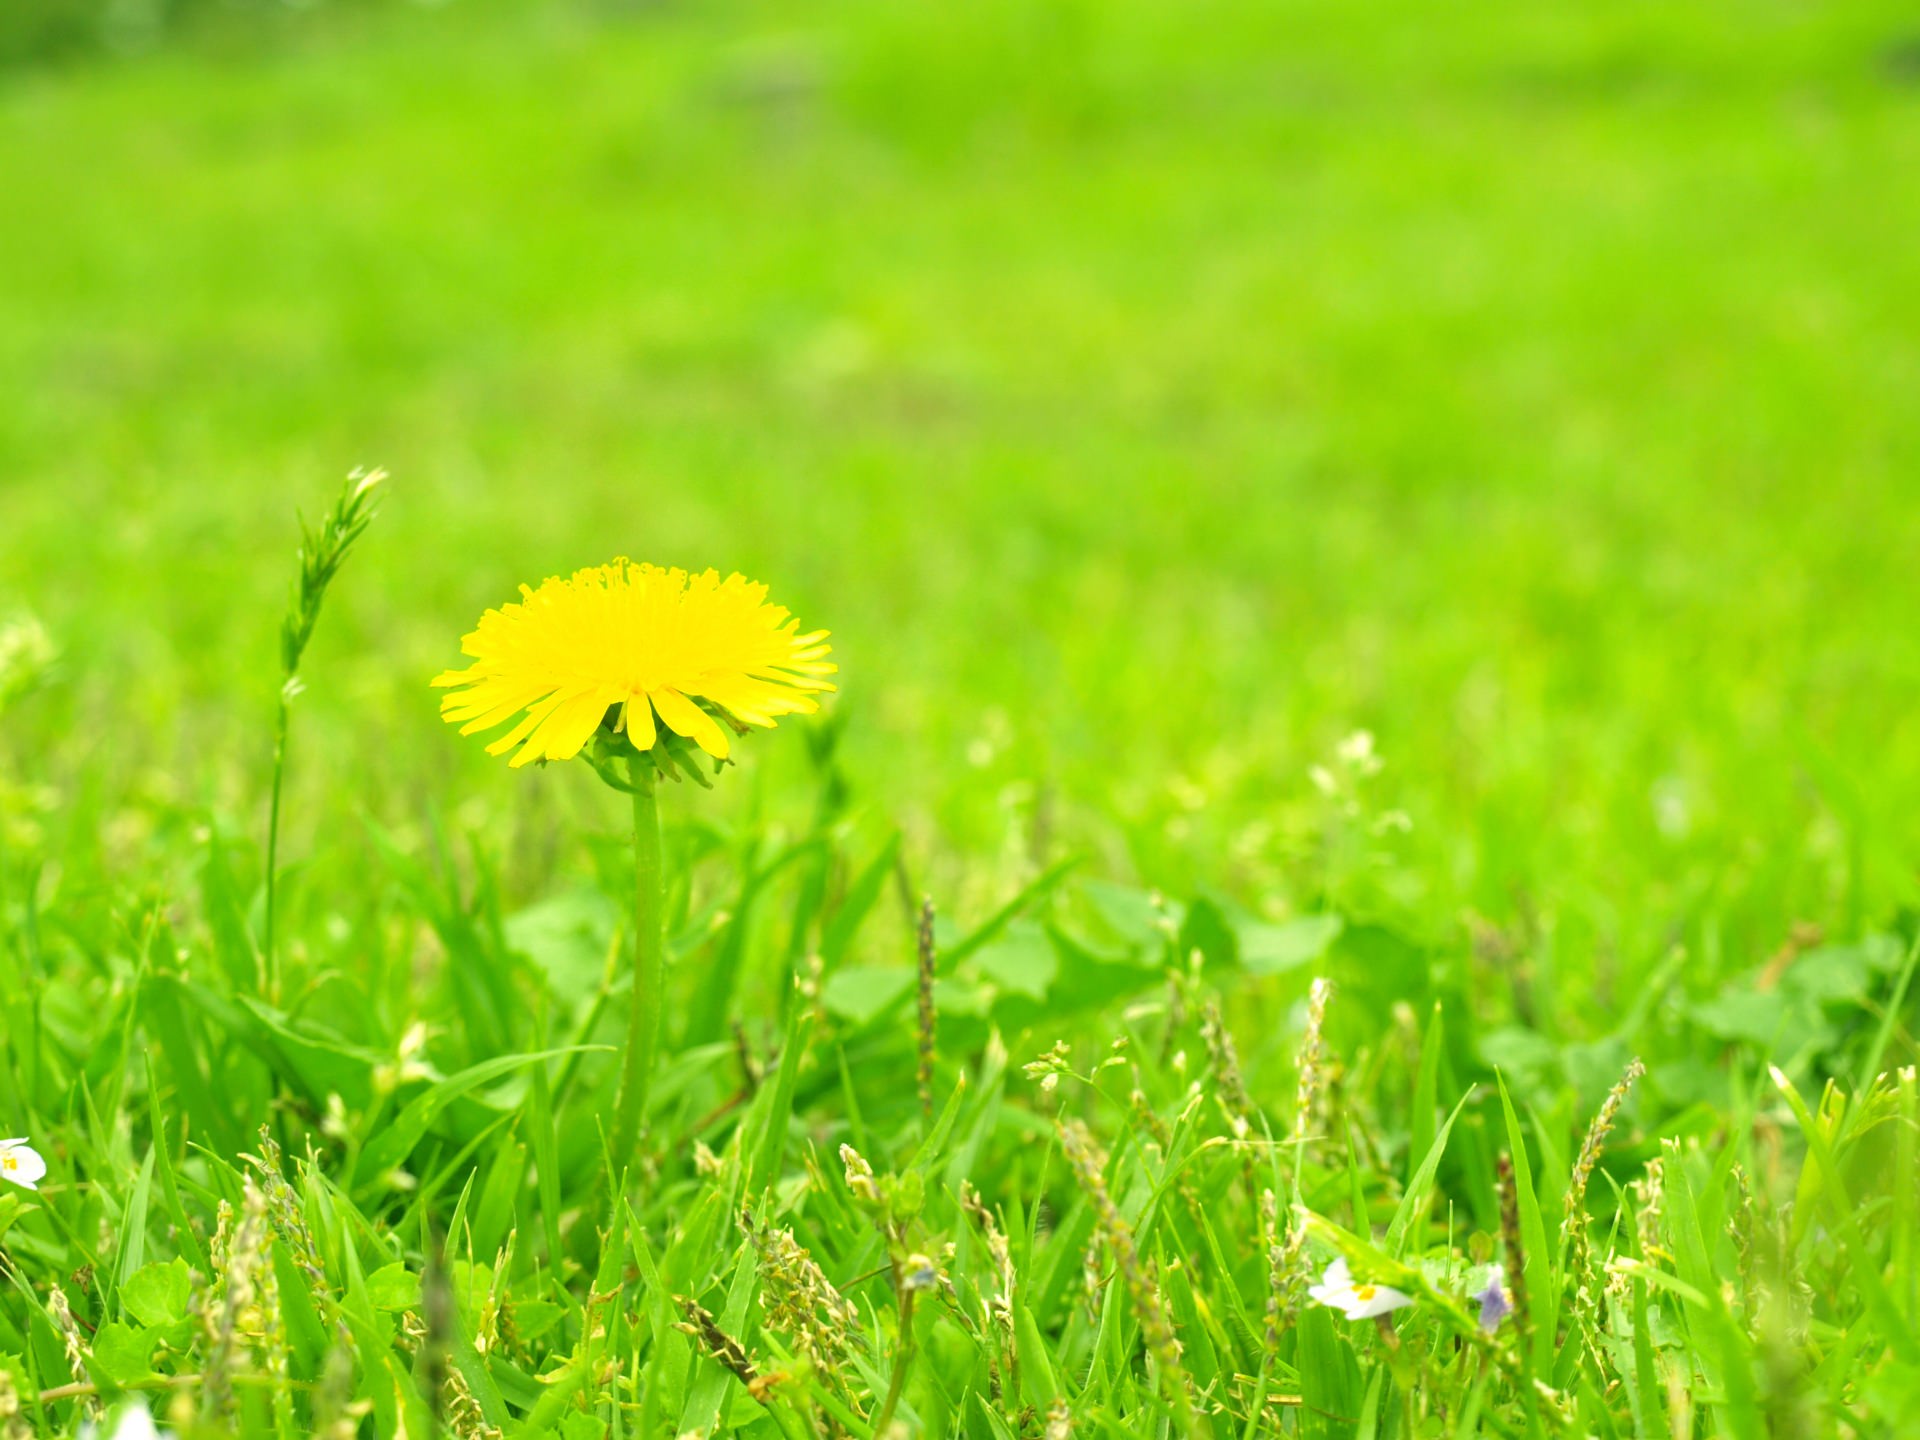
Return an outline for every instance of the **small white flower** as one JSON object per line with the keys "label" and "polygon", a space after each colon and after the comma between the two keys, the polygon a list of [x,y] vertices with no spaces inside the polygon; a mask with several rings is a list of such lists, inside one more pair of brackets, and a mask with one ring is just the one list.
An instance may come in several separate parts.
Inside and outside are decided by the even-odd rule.
{"label": "small white flower", "polygon": [[1411,1297],[1393,1288],[1381,1285],[1354,1283],[1346,1260],[1338,1257],[1327,1268],[1320,1282],[1310,1287],[1308,1293],[1315,1302],[1341,1310],[1347,1319],[1363,1319],[1385,1314],[1413,1303]]}
{"label": "small white flower", "polygon": [[[104,1432],[104,1440],[168,1440],[172,1433],[158,1430],[144,1401],[136,1398],[127,1407],[120,1411],[110,1430]],[[80,1434],[83,1440],[102,1440],[102,1431],[90,1422],[82,1426]]]}
{"label": "small white flower", "polygon": [[46,1174],[48,1167],[42,1156],[27,1144],[25,1137],[0,1140],[0,1177],[31,1190],[37,1189],[38,1183]]}
{"label": "small white flower", "polygon": [[1380,770],[1382,763],[1376,749],[1375,738],[1370,731],[1363,729],[1354,732],[1338,743],[1337,754],[1341,762],[1351,770],[1362,775],[1372,775]]}

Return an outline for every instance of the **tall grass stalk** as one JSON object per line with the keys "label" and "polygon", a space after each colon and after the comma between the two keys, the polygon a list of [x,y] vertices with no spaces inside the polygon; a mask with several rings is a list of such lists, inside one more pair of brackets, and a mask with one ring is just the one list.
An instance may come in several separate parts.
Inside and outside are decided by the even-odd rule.
{"label": "tall grass stalk", "polygon": [[920,912],[917,931],[918,1062],[916,1076],[918,1096],[923,1119],[931,1123],[933,1107],[932,1083],[935,1054],[937,1017],[934,990],[936,980],[935,911],[932,897],[924,897]]}
{"label": "tall grass stalk", "polygon": [[281,682],[276,716],[272,782],[268,827],[262,953],[262,987],[269,1000],[278,1004],[281,989],[276,936],[280,820],[292,703],[303,691],[298,669],[318,619],[324,596],[351,549],[368,527],[378,506],[376,491],[386,478],[384,469],[351,472],[334,507],[317,528],[301,519],[302,537],[292,601],[281,628]]}
{"label": "tall grass stalk", "polygon": [[1155,1365],[1157,1382],[1171,1409],[1176,1431],[1192,1440],[1204,1431],[1194,1407],[1190,1379],[1180,1360],[1181,1351],[1147,1258],[1141,1253],[1136,1236],[1113,1199],[1105,1175],[1108,1158],[1084,1124],[1074,1121],[1056,1121],[1056,1134],[1074,1176],[1091,1205],[1097,1237],[1111,1253],[1136,1312],[1142,1340]]}

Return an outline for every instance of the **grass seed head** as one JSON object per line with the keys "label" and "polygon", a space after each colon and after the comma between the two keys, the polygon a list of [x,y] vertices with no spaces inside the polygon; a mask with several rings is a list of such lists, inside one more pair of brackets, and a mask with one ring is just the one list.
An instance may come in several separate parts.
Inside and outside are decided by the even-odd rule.
{"label": "grass seed head", "polygon": [[1509,1287],[1512,1298],[1516,1330],[1524,1338],[1530,1334],[1531,1322],[1527,1289],[1524,1277],[1527,1258],[1523,1247],[1517,1185],[1511,1156],[1503,1151],[1497,1159],[1497,1195],[1500,1213],[1501,1239],[1507,1272],[1512,1282]]}
{"label": "grass seed head", "polygon": [[855,1197],[867,1204],[875,1206],[882,1204],[883,1200],[871,1165],[849,1144],[842,1143],[839,1152],[843,1164],[846,1184]]}
{"label": "grass seed head", "polygon": [[1181,1348],[1170,1323],[1154,1277],[1139,1250],[1134,1233],[1113,1200],[1105,1176],[1107,1156],[1084,1125],[1077,1120],[1056,1121],[1056,1131],[1076,1181],[1093,1207],[1097,1239],[1110,1251],[1140,1323],[1142,1339],[1157,1368],[1161,1388],[1179,1418],[1183,1433],[1198,1434],[1190,1380],[1181,1362]]}
{"label": "grass seed head", "polygon": [[1298,1066],[1293,1135],[1297,1154],[1303,1158],[1308,1136],[1324,1128],[1317,1123],[1317,1110],[1325,1090],[1325,1077],[1323,1068],[1324,1024],[1332,990],[1331,982],[1324,977],[1316,977],[1310,986],[1306,1022]]}
{"label": "grass seed head", "polygon": [[12,1370],[7,1364],[0,1364],[0,1440],[34,1440],[34,1428],[25,1416],[23,1400]]}
{"label": "grass seed head", "polygon": [[758,1223],[751,1214],[742,1214],[741,1226],[755,1249],[761,1282],[760,1300],[765,1328],[790,1340],[796,1353],[830,1383],[840,1384],[844,1359],[854,1345],[859,1322],[858,1309],[833,1285],[807,1249],[799,1244],[791,1230]]}
{"label": "grass seed head", "polygon": [[1622,1076],[1609,1091],[1588,1129],[1572,1173],[1566,1200],[1566,1213],[1569,1219],[1582,1212],[1589,1181],[1617,1119],[1618,1113],[1635,1082],[1645,1074],[1644,1064],[1636,1057],[1630,1061]]}
{"label": "grass seed head", "polygon": [[1014,1331],[1013,1299],[1016,1282],[1016,1274],[1008,1238],[995,1217],[970,1182],[963,1180],[960,1189],[960,1206],[979,1226],[986,1244],[996,1286],[984,1299],[984,1311],[987,1324],[1000,1328],[1010,1339]]}
{"label": "grass seed head", "polygon": [[277,1293],[271,1320],[262,1312],[262,1274],[270,1269],[267,1259],[269,1236],[268,1202],[264,1193],[249,1175],[243,1182],[242,1205],[236,1225],[231,1209],[223,1203],[216,1243],[230,1233],[230,1239],[214,1252],[221,1298],[209,1315],[211,1330],[201,1392],[201,1419],[212,1422],[223,1420],[232,1408],[232,1378],[251,1338],[278,1321]]}
{"label": "grass seed head", "polygon": [[[90,1377],[89,1361],[92,1353],[63,1288],[56,1284],[51,1287],[46,1308],[60,1337],[65,1357],[73,1380],[77,1383],[86,1383]],[[86,1411],[97,1420],[102,1410],[97,1395],[89,1394],[85,1402]]]}
{"label": "grass seed head", "polygon": [[371,523],[378,503],[378,487],[387,479],[385,470],[353,471],[337,500],[318,527],[303,522],[292,598],[281,632],[281,658],[287,698],[297,693],[296,675],[320,614],[325,595],[351,550]]}
{"label": "grass seed head", "polygon": [[1209,1000],[1204,1007],[1201,1032],[1208,1049],[1218,1089],[1216,1097],[1235,1139],[1244,1141],[1250,1133],[1252,1106],[1234,1041],[1222,1018],[1217,1002]]}

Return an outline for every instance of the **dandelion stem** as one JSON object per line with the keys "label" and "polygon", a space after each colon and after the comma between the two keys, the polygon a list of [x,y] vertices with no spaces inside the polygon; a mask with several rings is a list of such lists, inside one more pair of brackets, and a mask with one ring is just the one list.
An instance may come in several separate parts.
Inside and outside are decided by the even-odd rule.
{"label": "dandelion stem", "polygon": [[660,1027],[660,1010],[664,968],[664,870],[656,791],[657,777],[652,756],[636,753],[628,760],[633,808],[636,887],[633,978],[628,1038],[612,1142],[615,1167],[628,1167],[638,1140]]}

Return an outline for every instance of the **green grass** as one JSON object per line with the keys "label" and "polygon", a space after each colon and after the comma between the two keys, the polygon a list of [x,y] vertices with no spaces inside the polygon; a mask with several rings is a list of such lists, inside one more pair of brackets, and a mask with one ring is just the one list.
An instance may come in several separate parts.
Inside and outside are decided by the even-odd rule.
{"label": "green grass", "polygon": [[[0,72],[0,190],[27,219],[0,224],[0,1128],[32,1137],[52,1167],[41,1192],[0,1195],[0,1357],[34,1434],[73,1435],[98,1397],[140,1390],[187,1435],[870,1435],[883,1420],[926,1435],[1897,1435],[1920,1395],[1914,992],[1920,853],[1920,408],[1920,108],[1913,21],[1896,5],[1024,4],[633,7],[469,1],[205,16],[150,52]],[[581,765],[515,775],[439,724],[426,680],[515,584],[620,554],[749,572],[834,638],[844,688],[825,718],[756,738],[713,794],[667,786],[667,1026],[639,1154],[608,1159],[629,978],[627,806]],[[263,983],[278,640],[297,531],[357,463],[390,468],[387,502],[327,599],[293,705],[273,925],[280,1000]],[[1303,1298],[1333,1255],[1417,1298],[1384,1333]],[[936,902],[933,1066],[922,1109],[914,928],[921,894]],[[1524,1284],[1526,1314],[1482,1338],[1465,1293],[1497,1258]],[[1309,983],[1333,981],[1317,1063],[1300,1086]],[[1588,1127],[1636,1055],[1648,1067],[1583,1166]]]}

